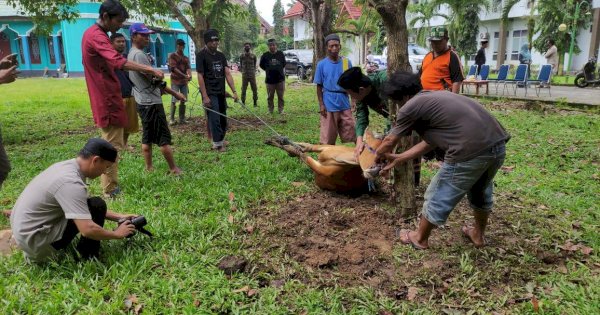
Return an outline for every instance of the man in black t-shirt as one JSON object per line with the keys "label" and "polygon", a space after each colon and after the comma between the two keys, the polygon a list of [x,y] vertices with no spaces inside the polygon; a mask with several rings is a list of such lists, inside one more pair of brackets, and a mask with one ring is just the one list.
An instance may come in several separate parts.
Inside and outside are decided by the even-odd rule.
{"label": "man in black t-shirt", "polygon": [[[505,157],[505,144],[510,137],[501,125],[483,106],[473,99],[447,91],[423,91],[418,76],[411,73],[399,71],[390,77],[384,87],[384,94],[389,98],[395,100],[408,100],[400,109],[394,126],[377,150],[377,160],[393,160],[383,168],[383,173],[397,165],[423,155],[436,147],[445,151],[444,163],[427,188],[420,221],[417,231],[401,231],[400,238],[402,243],[409,244],[418,249],[428,249],[428,239],[433,228],[445,224],[450,213],[462,198],[467,194],[469,203],[474,212],[475,227],[464,226],[461,232],[477,247],[485,246],[484,233],[488,217],[493,207],[493,180]],[[400,154],[389,154],[402,137],[410,135],[413,130],[424,140]]]}
{"label": "man in black t-shirt", "polygon": [[[212,138],[212,149],[222,152],[226,151],[225,141],[224,141],[227,125],[226,111],[227,107],[225,100],[225,79],[233,93],[233,98],[236,102],[238,98],[233,79],[224,54],[217,50],[219,43],[219,32],[213,29],[207,29],[204,34],[204,40],[206,45],[201,51],[197,53],[196,62],[200,92],[201,92],[204,106],[213,111],[207,111],[208,125]],[[222,113],[221,115],[214,112]]]}
{"label": "man in black t-shirt", "polygon": [[277,50],[277,44],[274,38],[268,40],[269,51],[265,52],[261,57],[259,65],[265,71],[266,75],[265,81],[268,94],[268,108],[270,113],[273,114],[274,108],[274,94],[277,93],[278,101],[278,110],[280,114],[283,114],[284,106],[284,101],[285,79],[284,68],[286,64],[285,56],[281,51]]}
{"label": "man in black t-shirt", "polygon": [[481,68],[486,62],[486,59],[485,50],[488,46],[488,42],[487,39],[481,41],[481,47],[478,51],[475,58],[475,63],[477,66],[477,73],[479,76]]}

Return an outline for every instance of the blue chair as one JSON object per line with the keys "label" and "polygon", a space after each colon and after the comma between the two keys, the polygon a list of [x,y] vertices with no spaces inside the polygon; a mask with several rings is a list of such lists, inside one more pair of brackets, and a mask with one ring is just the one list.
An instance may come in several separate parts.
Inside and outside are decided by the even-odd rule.
{"label": "blue chair", "polygon": [[488,80],[488,78],[490,70],[490,66],[488,65],[482,65],[480,69],[479,76],[480,76],[480,80]]}
{"label": "blue chair", "polygon": [[539,96],[541,91],[541,88],[548,88],[549,96],[551,96],[551,90],[550,92],[551,85],[552,65],[548,64],[546,64],[541,67],[539,74],[538,72],[537,80],[529,80],[528,82],[534,85],[535,85],[536,95]]}
{"label": "blue chair", "polygon": [[495,84],[496,94],[498,94],[498,85],[505,82],[508,76],[510,65],[506,64],[502,64],[504,65],[501,65],[498,71],[498,75],[496,79],[488,78],[488,81],[496,83]]}
{"label": "blue chair", "polygon": [[468,78],[471,76],[475,77],[477,70],[477,65],[471,65],[469,69],[469,71],[467,75],[467,79]]}
{"label": "blue chair", "polygon": [[529,68],[527,64],[519,64],[516,71],[514,78],[505,80],[504,82],[503,95],[505,91],[507,87],[507,86],[512,84],[514,85],[513,90],[515,96],[516,96],[517,90],[517,86],[522,84],[525,89],[525,94],[527,94],[527,86],[528,72]]}

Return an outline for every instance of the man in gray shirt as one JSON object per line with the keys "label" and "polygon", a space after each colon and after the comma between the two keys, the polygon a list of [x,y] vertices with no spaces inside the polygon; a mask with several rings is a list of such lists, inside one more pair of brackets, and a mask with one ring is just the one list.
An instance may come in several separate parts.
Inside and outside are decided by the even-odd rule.
{"label": "man in gray shirt", "polygon": [[[171,134],[168,125],[162,101],[162,90],[171,94],[181,101],[185,101],[185,97],[181,93],[172,91],[163,81],[154,80],[153,76],[138,72],[130,71],[129,76],[134,85],[133,90],[133,94],[137,104],[137,108],[142,122],[142,151],[144,158],[147,171],[153,171],[152,152],[152,144],[157,144],[160,148],[161,152],[168,164],[171,174],[178,175],[182,172],[175,163],[171,146],[172,145]],[[135,23],[130,26],[130,34],[133,45],[128,55],[128,60],[132,61],[145,65],[151,65],[149,58],[143,51],[149,44],[149,35],[155,32],[150,30],[142,23]]]}
{"label": "man in gray shirt", "polygon": [[[417,249],[425,249],[429,247],[428,239],[433,228],[445,224],[450,213],[462,198],[467,195],[471,207],[474,211],[475,227],[464,226],[461,231],[477,247],[485,246],[484,233],[488,217],[493,205],[493,180],[505,157],[505,143],[511,138],[500,124],[481,104],[467,97],[446,91],[423,91],[419,78],[411,73],[399,71],[392,76],[385,85],[384,92],[389,98],[406,102],[399,111],[395,125],[377,150],[378,160],[386,160],[392,161],[384,167],[383,172],[390,170],[396,165],[423,155],[433,149],[438,148],[445,151],[444,162],[439,172],[435,175],[427,189],[420,222],[417,231],[404,230],[400,232],[401,243],[410,244]],[[414,129],[424,140],[401,154],[389,154],[403,135],[408,136]]]}
{"label": "man in gray shirt", "polygon": [[76,158],[54,164],[34,178],[26,187],[17,200],[10,215],[11,228],[16,242],[24,252],[27,259],[34,262],[43,262],[56,255],[58,251],[67,247],[79,232],[81,237],[76,249],[83,259],[99,257],[100,240],[119,239],[127,237],[135,230],[135,226],[127,220],[114,231],[103,229],[105,219],[116,221],[129,219],[136,216],[115,213],[107,210],[106,203],[99,197],[89,198],[85,178],[96,179],[115,163],[118,151],[108,142],[99,138],[93,138],[88,141]]}

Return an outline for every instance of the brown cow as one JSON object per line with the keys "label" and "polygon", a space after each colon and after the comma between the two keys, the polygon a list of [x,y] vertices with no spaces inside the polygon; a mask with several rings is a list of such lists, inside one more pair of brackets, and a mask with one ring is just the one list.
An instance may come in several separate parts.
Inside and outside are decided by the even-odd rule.
{"label": "brown cow", "polygon": [[[382,141],[382,137],[373,135],[370,131],[366,131],[364,136],[365,148],[357,161],[354,155],[354,147],[331,145],[316,145],[305,143],[293,143],[285,138],[277,137],[266,140],[265,143],[285,150],[289,155],[298,157],[311,168],[315,175],[315,179],[316,185],[322,189],[343,193],[363,192],[368,189],[368,179],[372,178],[378,174],[380,167],[375,164],[375,151]],[[315,152],[319,153],[316,161],[305,152]]]}

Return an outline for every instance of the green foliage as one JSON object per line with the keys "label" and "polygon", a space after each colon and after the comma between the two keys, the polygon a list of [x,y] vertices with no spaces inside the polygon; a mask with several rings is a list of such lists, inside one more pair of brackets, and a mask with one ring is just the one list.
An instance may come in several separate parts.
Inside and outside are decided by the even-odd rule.
{"label": "green foliage", "polygon": [[[570,33],[575,23],[577,29],[584,28],[588,28],[592,17],[591,15],[586,15],[585,12],[589,11],[589,7],[582,5],[582,10],[577,18],[574,20],[575,6],[580,1],[540,0],[537,4],[538,14],[535,32],[541,34],[533,42],[533,47],[540,52],[544,52],[547,50],[546,41],[549,39],[554,39],[560,56],[569,50],[570,40],[571,40]],[[559,25],[565,23],[568,27],[567,31],[561,33],[558,29]],[[575,37],[574,54],[579,54],[581,50]]]}
{"label": "green foliage", "polygon": [[248,8],[249,18],[249,32],[248,36],[249,36],[247,40],[255,44],[257,43],[260,32],[260,24],[255,4],[255,0],[250,0]]}
{"label": "green foliage", "polygon": [[272,13],[273,13],[273,24],[274,22],[273,31],[274,35],[276,39],[280,39],[283,35],[285,25],[285,21],[283,19],[284,14],[285,16],[285,12],[281,3],[281,0],[276,0],[275,4],[274,5]]}
{"label": "green foliage", "polygon": [[76,6],[79,1],[75,0],[55,0],[51,1],[43,0],[7,0],[6,3],[19,11],[20,14],[31,17],[32,21],[37,25],[36,33],[41,34],[48,34],[52,31],[52,27],[63,20],[71,21],[80,16]]}
{"label": "green foliage", "polygon": [[425,2],[414,3],[410,3],[407,8],[407,12],[414,16],[412,18],[407,25],[411,28],[415,35],[415,42],[422,46],[427,47],[427,38],[430,28],[430,21],[435,17],[442,17],[448,20],[448,16],[444,14],[438,13],[437,6],[431,2]]}

